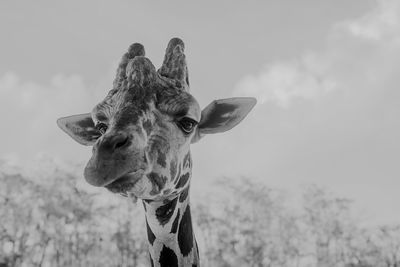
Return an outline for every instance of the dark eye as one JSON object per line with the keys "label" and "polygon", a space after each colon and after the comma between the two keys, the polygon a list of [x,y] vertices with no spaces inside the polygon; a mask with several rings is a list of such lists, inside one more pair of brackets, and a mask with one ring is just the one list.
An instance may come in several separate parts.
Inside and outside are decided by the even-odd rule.
{"label": "dark eye", "polygon": [[197,122],[192,119],[188,118],[183,118],[178,121],[178,126],[181,128],[184,133],[188,134],[192,132],[194,128],[197,124]]}
{"label": "dark eye", "polygon": [[107,131],[107,127],[108,128],[106,124],[99,122],[101,123],[96,124],[96,129],[102,134],[103,134]]}

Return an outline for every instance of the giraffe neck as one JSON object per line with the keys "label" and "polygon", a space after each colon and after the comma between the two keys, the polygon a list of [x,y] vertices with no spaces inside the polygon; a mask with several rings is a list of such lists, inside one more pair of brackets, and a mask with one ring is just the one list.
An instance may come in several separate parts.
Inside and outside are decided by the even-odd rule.
{"label": "giraffe neck", "polygon": [[149,247],[151,266],[158,267],[174,267],[199,266],[199,259],[197,243],[193,232],[189,199],[189,185],[183,190],[181,194],[172,199],[161,201],[143,201],[146,217],[146,223]]}

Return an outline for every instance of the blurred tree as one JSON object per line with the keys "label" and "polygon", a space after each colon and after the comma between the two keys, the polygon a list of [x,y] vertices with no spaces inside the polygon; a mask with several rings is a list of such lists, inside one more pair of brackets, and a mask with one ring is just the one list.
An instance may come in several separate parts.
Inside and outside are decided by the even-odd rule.
{"label": "blurred tree", "polygon": [[303,239],[298,226],[299,217],[286,214],[282,194],[276,191],[246,179],[235,181],[228,179],[224,179],[217,184],[226,194],[225,198],[219,195],[221,201],[213,201],[214,206],[201,205],[197,208],[198,224],[206,244],[205,252],[207,261],[213,261],[213,264],[205,264],[212,266],[287,266],[299,260],[300,254],[299,246]]}
{"label": "blurred tree", "polygon": [[[400,267],[400,225],[362,228],[352,216],[350,200],[336,197],[317,186],[310,186],[304,192],[302,205],[299,210],[294,210],[288,205],[287,196],[280,191],[272,189],[248,179],[222,179],[213,187],[216,192],[208,192],[206,197],[213,201],[201,202],[193,208],[199,240],[204,244],[200,251],[203,255],[202,266],[299,267]],[[128,199],[109,194],[91,193],[76,188],[78,176],[55,168],[54,175],[28,177],[17,172],[12,174],[0,173],[0,267],[62,267],[66,266],[103,267],[124,267],[149,266],[144,218],[142,207],[134,205]]]}
{"label": "blurred tree", "polygon": [[348,240],[353,238],[352,232],[356,231],[356,227],[352,218],[350,210],[351,204],[350,200],[342,198],[333,197],[320,187],[314,186],[310,186],[305,191],[303,197],[305,230],[308,231],[308,243],[310,246],[311,254],[315,254],[316,266],[344,266],[348,260],[347,249]]}
{"label": "blurred tree", "polygon": [[386,265],[383,266],[390,267],[400,267],[400,225],[395,225],[393,226],[381,226],[377,231],[374,237],[374,246],[379,248],[380,252],[380,261]]}
{"label": "blurred tree", "polygon": [[[51,179],[45,179],[41,177],[36,183],[34,178],[28,178],[18,174],[0,174],[0,207],[0,266],[106,266],[146,266],[148,259],[144,249],[147,243],[141,230],[144,225],[143,220],[137,220],[142,214],[137,215],[138,209],[125,199],[116,201],[115,205],[96,206],[94,202],[97,195],[77,190],[76,185],[77,177],[65,172],[57,171]],[[118,255],[118,251],[124,251],[128,252],[123,261]],[[114,223],[116,217],[119,224]],[[118,234],[122,238],[115,238]]]}

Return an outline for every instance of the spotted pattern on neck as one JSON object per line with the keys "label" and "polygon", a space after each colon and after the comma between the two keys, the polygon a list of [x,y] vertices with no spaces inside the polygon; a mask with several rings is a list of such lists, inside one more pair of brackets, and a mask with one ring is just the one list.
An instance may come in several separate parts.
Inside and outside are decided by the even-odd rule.
{"label": "spotted pattern on neck", "polygon": [[165,201],[143,201],[145,208],[147,232],[149,244],[150,258],[152,266],[158,267],[199,266],[199,257],[197,243],[193,231],[191,213],[189,199],[189,185],[187,185],[181,193],[176,197],[170,200]]}

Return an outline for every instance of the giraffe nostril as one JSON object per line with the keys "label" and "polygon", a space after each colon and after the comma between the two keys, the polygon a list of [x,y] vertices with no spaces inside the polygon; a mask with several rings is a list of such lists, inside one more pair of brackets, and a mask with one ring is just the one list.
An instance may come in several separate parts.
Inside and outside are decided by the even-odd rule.
{"label": "giraffe nostril", "polygon": [[108,155],[112,154],[114,151],[119,150],[125,148],[131,144],[131,138],[132,138],[129,134],[121,133],[118,133],[114,134],[108,134],[104,135],[102,139],[98,142],[97,147],[98,151],[103,151]]}
{"label": "giraffe nostril", "polygon": [[119,140],[116,140],[114,147],[114,149],[116,149],[120,148],[124,146],[128,143],[128,138],[129,140],[128,136],[119,136],[121,137],[117,139]]}

